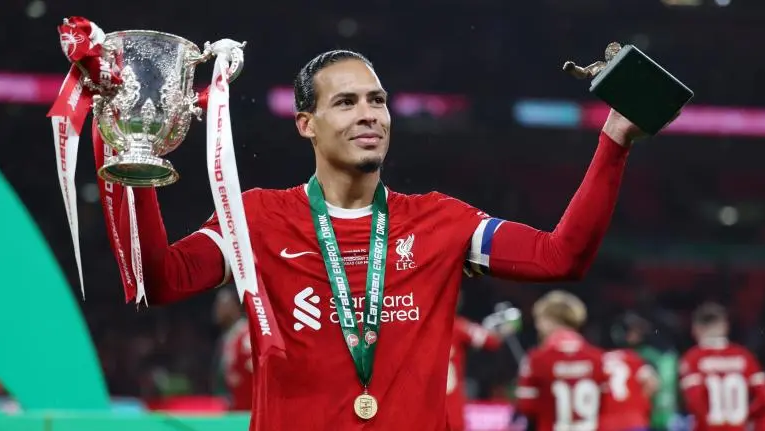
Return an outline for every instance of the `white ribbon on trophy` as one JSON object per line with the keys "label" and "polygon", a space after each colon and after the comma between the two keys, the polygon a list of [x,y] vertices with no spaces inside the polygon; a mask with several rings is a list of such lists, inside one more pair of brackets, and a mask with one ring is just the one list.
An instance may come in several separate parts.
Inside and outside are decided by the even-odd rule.
{"label": "white ribbon on trophy", "polygon": [[229,106],[229,86],[230,70],[240,69],[243,58],[241,54],[242,44],[229,39],[222,39],[209,46],[212,52],[216,57],[209,94],[207,112],[207,163],[209,179],[217,216],[225,244],[225,257],[231,268],[240,299],[243,302],[245,292],[249,292],[256,297],[258,293],[258,282],[255,259],[252,249],[242,198],[233,142]]}
{"label": "white ribbon on trophy", "polygon": [[[58,27],[62,50],[72,65],[55,102],[48,115],[52,122],[58,175],[74,249],[82,293],[84,298],[84,286],[79,235],[75,173],[80,134],[86,116],[91,109],[91,103],[105,91],[112,90],[123,84],[133,90],[123,100],[130,100],[140,88],[141,82],[121,82],[125,79],[135,81],[133,71],[123,71],[116,63],[113,53],[106,48],[107,36],[96,24],[82,17],[69,17]],[[213,44],[206,43],[204,51],[189,59],[183,67],[190,67],[216,57],[212,83],[206,101],[200,94],[199,101],[202,106],[207,102],[208,156],[211,186],[225,244],[222,251],[234,270],[234,276],[241,300],[246,290],[257,296],[258,282],[240,190],[230,125],[228,82],[242,69],[244,44],[228,39],[223,39]],[[115,142],[105,142],[96,124],[102,120],[94,118],[93,136],[102,205],[105,212],[110,241],[117,257],[127,297],[134,288],[136,303],[146,302],[138,227],[133,189],[122,181],[119,171],[111,171],[121,163],[130,163],[130,149],[121,161],[111,146]],[[122,199],[127,199],[130,238],[120,241],[117,226]],[[153,163],[171,171],[171,175],[154,183],[142,182],[139,186],[166,185],[175,181],[177,176],[170,164],[166,165],[152,153]],[[194,111],[198,117],[204,110],[193,106],[197,99],[183,99],[183,93],[161,94]],[[134,104],[117,106],[121,116],[130,115]],[[126,241],[130,241],[131,271],[127,266],[125,256],[127,251],[124,246]],[[152,36],[162,37],[159,33],[132,31],[124,34],[147,34],[150,40]],[[94,103],[92,107],[97,118],[104,106]]]}
{"label": "white ribbon on trophy", "polygon": [[[129,30],[105,34],[85,17],[69,17],[58,27],[62,50],[73,65],[48,116],[52,117],[58,173],[74,245],[81,286],[83,278],[81,264],[74,178],[80,132],[90,108],[94,112],[93,143],[101,198],[111,245],[119,266],[127,300],[146,301],[135,198],[133,187],[153,187],[171,184],[178,179],[178,173],[163,156],[175,150],[186,136],[193,115],[200,118],[207,108],[207,155],[208,175],[223,239],[221,251],[232,269],[240,299],[245,305],[262,360],[272,353],[284,354],[284,344],[262,280],[257,272],[257,263],[250,240],[236,164],[229,109],[229,83],[242,69],[244,43],[223,39],[213,44],[206,43],[203,52],[191,42],[171,34],[142,30]],[[180,79],[193,76],[194,67],[215,57],[211,86],[200,94],[192,90],[193,79]],[[119,238],[119,211],[124,199],[128,209],[129,238]],[[157,73],[138,77],[146,68],[157,69]],[[127,241],[129,241],[132,272],[128,266]]]}
{"label": "white ribbon on trophy", "polygon": [[[54,135],[54,144],[56,148],[56,160],[59,182],[65,205],[65,209],[72,239],[82,295],[84,296],[84,287],[78,224],[77,195],[75,177],[79,139],[79,134],[66,116],[51,116]],[[66,85],[66,80],[61,89]]]}
{"label": "white ribbon on trophy", "polygon": [[[84,285],[79,236],[77,200],[75,177],[80,136],[81,130],[92,101],[92,92],[82,84],[83,71],[100,65],[90,62],[85,64],[72,65],[61,86],[56,101],[47,115],[51,118],[58,176],[74,249],[81,290],[84,299]],[[65,56],[72,62],[91,56],[94,50],[98,49],[105,39],[105,33],[94,23],[75,18],[71,23],[67,20],[59,27],[61,48]],[[102,82],[107,86],[112,77],[107,67]]]}
{"label": "white ribbon on trophy", "polygon": [[129,186],[125,186],[129,211],[131,254],[133,273],[135,278],[136,290],[136,304],[140,304],[143,299],[145,305],[148,305],[146,297],[143,273],[141,249],[138,229],[133,188]]}

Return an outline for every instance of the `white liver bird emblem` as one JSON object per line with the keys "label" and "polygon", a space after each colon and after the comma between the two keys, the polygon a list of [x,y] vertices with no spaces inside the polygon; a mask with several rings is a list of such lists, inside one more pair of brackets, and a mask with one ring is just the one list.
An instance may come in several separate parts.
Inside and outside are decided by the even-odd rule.
{"label": "white liver bird emblem", "polygon": [[412,262],[413,254],[412,250],[414,239],[414,234],[410,234],[405,238],[397,239],[396,244],[396,252],[400,257],[399,262]]}

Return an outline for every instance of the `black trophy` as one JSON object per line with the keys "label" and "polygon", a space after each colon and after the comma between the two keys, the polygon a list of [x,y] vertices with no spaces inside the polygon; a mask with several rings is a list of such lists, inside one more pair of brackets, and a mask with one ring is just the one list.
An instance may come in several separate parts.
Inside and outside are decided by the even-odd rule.
{"label": "black trophy", "polygon": [[581,67],[570,61],[564,63],[563,70],[580,79],[592,78],[590,91],[645,132],[653,136],[657,133],[677,116],[682,108],[694,95],[692,90],[633,45],[622,46],[618,43],[613,42],[606,48],[605,61],[598,61],[586,67]]}

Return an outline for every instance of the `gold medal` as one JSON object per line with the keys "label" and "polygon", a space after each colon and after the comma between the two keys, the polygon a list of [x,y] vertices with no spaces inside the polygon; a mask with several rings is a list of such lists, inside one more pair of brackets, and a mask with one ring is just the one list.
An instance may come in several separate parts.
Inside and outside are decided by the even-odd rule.
{"label": "gold medal", "polygon": [[378,410],[378,404],[376,399],[371,395],[365,392],[355,398],[354,405],[354,411],[361,419],[368,420],[374,417]]}

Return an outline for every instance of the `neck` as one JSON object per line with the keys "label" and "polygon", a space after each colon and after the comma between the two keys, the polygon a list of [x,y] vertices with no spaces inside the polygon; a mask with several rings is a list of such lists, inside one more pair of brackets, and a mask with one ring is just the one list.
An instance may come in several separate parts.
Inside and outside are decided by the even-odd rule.
{"label": "neck", "polygon": [[238,316],[232,316],[227,319],[226,320],[223,324],[223,327],[225,331],[227,331],[234,327],[237,322],[239,321],[240,317],[240,316],[236,315]]}
{"label": "neck", "polygon": [[544,339],[545,341],[557,335],[566,334],[576,334],[576,331],[564,325],[554,324],[550,328],[544,335]]}
{"label": "neck", "polygon": [[354,173],[343,170],[336,169],[324,163],[317,163],[316,176],[321,185],[326,201],[330,204],[340,208],[349,209],[363,208],[371,204],[373,200],[375,190],[380,179],[380,171],[369,173]]}
{"label": "neck", "polygon": [[723,347],[728,344],[728,340],[726,336],[722,334],[705,334],[698,338],[698,344],[705,347]]}

